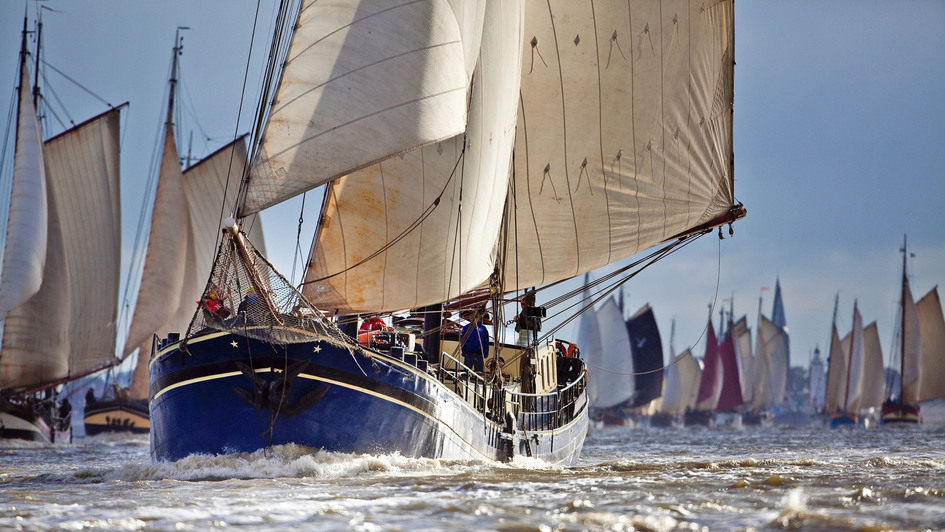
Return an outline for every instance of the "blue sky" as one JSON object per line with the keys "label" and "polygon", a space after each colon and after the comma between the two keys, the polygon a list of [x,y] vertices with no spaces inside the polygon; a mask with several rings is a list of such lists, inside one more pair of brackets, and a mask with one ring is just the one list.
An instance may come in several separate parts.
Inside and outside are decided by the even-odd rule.
{"label": "blue sky", "polygon": [[[843,335],[850,326],[854,297],[866,323],[877,319],[884,352],[891,346],[901,264],[900,246],[905,233],[916,256],[909,266],[916,299],[945,278],[945,1],[777,1],[736,1],[735,148],[736,197],[748,208],[748,217],[736,224],[734,238],[706,237],[643,274],[625,288],[630,312],[648,302],[654,307],[666,345],[672,320],[676,320],[676,351],[699,340],[709,304],[734,297],[735,312],[754,324],[760,294],[765,313],[770,314],[775,278],[781,278],[794,364],[806,363],[809,351],[828,342],[834,295],[840,293],[839,327]],[[206,155],[235,133],[248,131],[249,116],[236,121],[256,3],[245,0],[162,1],[120,0],[83,1],[49,0],[43,15],[45,60],[112,104],[131,102],[123,120],[123,240],[131,252],[163,112],[175,27],[187,25],[181,61],[184,107],[193,111],[182,119],[185,128],[194,129],[194,156]],[[11,102],[25,2],[16,0],[0,1],[0,83]],[[291,261],[300,205],[295,201],[264,217],[271,259],[289,276],[294,272]],[[103,104],[50,71],[48,83],[77,123],[106,109]],[[315,219],[312,197],[306,204],[306,229]],[[307,253],[311,241],[304,238],[300,246]],[[29,3],[31,25],[36,3]],[[182,153],[189,142],[179,138]]]}

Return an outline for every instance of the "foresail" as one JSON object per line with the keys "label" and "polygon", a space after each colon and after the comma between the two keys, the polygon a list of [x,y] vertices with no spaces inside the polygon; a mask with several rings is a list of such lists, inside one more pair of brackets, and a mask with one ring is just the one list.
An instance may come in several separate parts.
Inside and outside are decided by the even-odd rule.
{"label": "foresail", "polygon": [[734,46],[732,1],[588,2],[560,1],[526,1],[520,102],[515,150],[514,181],[515,203],[513,241],[508,245],[518,253],[505,266],[506,289],[512,290],[569,278],[632,255],[726,213],[734,205],[732,125]]}
{"label": "foresail", "polygon": [[[592,306],[579,315],[577,329],[576,340],[581,349],[581,355],[586,364],[589,375],[603,366],[603,349],[597,313]],[[588,405],[596,405],[598,398],[599,384],[596,379],[588,379]],[[591,301],[591,295],[587,288],[588,282],[586,278],[583,296],[584,301]]]}
{"label": "foresail", "polygon": [[247,215],[302,193],[324,183],[399,154],[460,134],[464,131],[467,106],[467,80],[462,36],[454,13],[446,0],[416,1],[341,1],[328,3],[307,0],[302,3],[282,75],[282,81],[269,112],[268,122],[252,170],[241,215]]}
{"label": "foresail", "polygon": [[109,364],[115,360],[115,344],[120,268],[119,109],[114,109],[46,141],[43,147],[47,185],[49,224],[44,279],[41,289],[26,302],[9,313],[5,322],[0,370],[0,388],[21,388],[44,385],[72,376],[78,376]]}
{"label": "foresail", "polygon": [[[179,242],[179,246],[185,249],[184,262],[184,278],[180,285],[177,306],[162,313],[171,316],[152,331],[163,338],[169,332],[185,333],[192,318],[211,272],[211,266],[219,243],[222,219],[231,214],[238,194],[238,183],[246,162],[245,139],[241,137],[213,153],[181,173],[182,187],[189,224],[188,236]],[[148,369],[147,359],[151,351],[151,335],[149,334],[137,345],[129,343],[123,348],[126,356],[136,348],[140,348],[136,370],[129,393],[136,397],[147,397]],[[265,243],[263,238],[261,221],[255,215],[244,222],[243,227],[255,247],[265,254]],[[150,275],[158,275],[165,272],[152,270]],[[243,295],[234,295],[238,302]],[[165,273],[172,273],[172,268]]]}
{"label": "foresail", "polygon": [[163,154],[151,218],[151,225],[143,271],[132,321],[124,349],[126,355],[141,345],[150,345],[151,336],[168,322],[181,305],[181,288],[188,277],[188,261],[194,260],[189,239],[191,228],[178,153],[171,124],[165,124]]}
{"label": "foresail", "polygon": [[863,333],[862,318],[855,304],[853,322],[851,333],[840,344],[845,344],[845,351],[849,353],[849,365],[848,388],[845,407],[846,412],[858,412],[861,407],[861,399],[864,368]]}
{"label": "foresail", "polygon": [[844,396],[846,387],[847,371],[848,371],[847,354],[843,347],[835,325],[832,329],[830,348],[828,355],[828,368],[824,408],[826,411],[831,412],[842,410],[844,406]]}
{"label": "foresail", "polygon": [[602,360],[599,367],[588,367],[590,379],[597,382],[597,400],[592,406],[605,408],[621,404],[634,396],[634,369],[630,340],[622,314],[615,300],[610,296],[597,311],[597,318],[600,330]]}
{"label": "foresail", "polygon": [[872,322],[863,330],[864,369],[862,375],[860,409],[880,407],[885,399],[885,374],[882,350],[876,322]]}
{"label": "foresail", "polygon": [[28,72],[24,61],[21,67],[14,165],[2,268],[0,275],[0,322],[12,310],[23,303],[40,289],[46,256],[47,224],[47,197],[45,171],[43,160],[43,145],[39,125],[31,98]]}
{"label": "foresail", "polygon": [[945,319],[936,286],[918,301],[916,305],[921,332],[921,381],[919,401],[928,401],[945,397]]}
{"label": "foresail", "polygon": [[516,2],[488,2],[478,65],[472,83],[467,133],[379,163],[335,181],[328,189],[326,202],[302,292],[315,305],[327,313],[377,312],[420,307],[454,298],[485,282],[494,270],[496,246],[508,182],[519,79],[519,55],[507,53],[522,39],[521,6]]}

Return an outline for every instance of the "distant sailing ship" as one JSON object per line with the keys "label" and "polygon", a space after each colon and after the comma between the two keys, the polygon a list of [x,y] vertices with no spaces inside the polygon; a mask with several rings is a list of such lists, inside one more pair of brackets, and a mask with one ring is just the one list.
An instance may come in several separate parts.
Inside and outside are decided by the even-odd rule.
{"label": "distant sailing ship", "polygon": [[[30,88],[27,55],[27,22],[24,18],[16,118],[16,139],[9,215],[6,227],[2,272],[0,276],[0,319],[4,320],[0,352],[0,438],[16,438],[49,442],[70,438],[71,404],[57,402],[56,388],[115,363],[115,328],[120,274],[119,106],[69,129],[43,142],[40,125],[41,94],[38,87]],[[39,20],[36,35],[39,43],[43,25]],[[37,49],[36,78],[41,64]]]}
{"label": "distant sailing ship", "polygon": [[825,410],[830,416],[830,427],[836,428],[841,426],[863,424],[862,414],[869,409],[879,407],[882,401],[883,379],[884,375],[883,360],[877,327],[875,321],[865,328],[855,300],[854,305],[851,332],[841,340],[836,327],[837,297],[832,328],[825,400]]}
{"label": "distant sailing ship", "polygon": [[945,322],[936,286],[917,303],[913,301],[907,273],[907,242],[904,236],[902,251],[903,261],[901,292],[897,330],[898,358],[895,365],[899,370],[898,396],[894,396],[891,389],[887,400],[882,404],[881,423],[921,423],[921,412],[919,403],[945,397]]}

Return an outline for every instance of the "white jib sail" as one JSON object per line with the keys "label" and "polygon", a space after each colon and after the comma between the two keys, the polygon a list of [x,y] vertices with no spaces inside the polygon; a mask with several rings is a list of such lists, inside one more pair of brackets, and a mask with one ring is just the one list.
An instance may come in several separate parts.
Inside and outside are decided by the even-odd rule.
{"label": "white jib sail", "polygon": [[42,282],[42,273],[46,258],[47,222],[47,199],[45,170],[43,160],[43,143],[33,102],[25,62],[21,67],[14,166],[2,269],[0,276],[0,320],[4,319],[10,311],[21,304],[38,291]]}
{"label": "white jib sail", "polygon": [[281,81],[253,167],[241,215],[250,214],[359,169],[413,149],[457,135],[464,130],[467,105],[467,79],[462,36],[453,11],[445,0],[418,1],[340,1],[328,3],[306,0],[301,7]]}
{"label": "white jib sail", "polygon": [[598,367],[588,367],[589,380],[597,382],[597,400],[591,406],[604,408],[617,405],[631,398],[634,392],[633,367],[630,339],[623,316],[615,300],[611,297],[607,299],[597,311],[597,317],[601,338],[601,361]]}

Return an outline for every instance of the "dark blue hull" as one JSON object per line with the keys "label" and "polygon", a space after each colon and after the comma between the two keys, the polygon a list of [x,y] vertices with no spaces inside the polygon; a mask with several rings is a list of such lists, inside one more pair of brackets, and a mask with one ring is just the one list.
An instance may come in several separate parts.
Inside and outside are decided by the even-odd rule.
{"label": "dark blue hull", "polygon": [[218,454],[255,451],[268,446],[291,443],[334,452],[382,454],[396,452],[409,457],[504,460],[520,454],[533,456],[552,463],[573,464],[578,458],[587,430],[586,401],[571,401],[566,415],[555,414],[555,424],[518,414],[508,416],[493,405],[507,404],[502,390],[489,390],[490,399],[465,400],[447,383],[409,363],[367,349],[316,340],[289,344],[272,344],[231,332],[212,332],[190,338],[183,349],[177,343],[156,354],[151,363],[151,456],[157,460],[177,460],[191,454]]}

